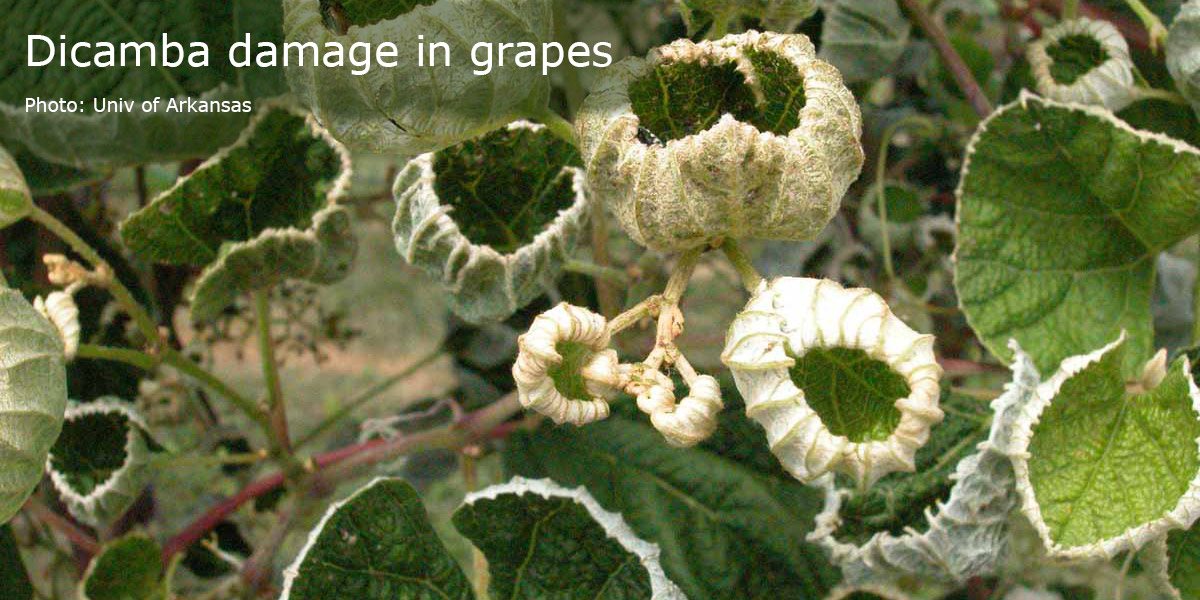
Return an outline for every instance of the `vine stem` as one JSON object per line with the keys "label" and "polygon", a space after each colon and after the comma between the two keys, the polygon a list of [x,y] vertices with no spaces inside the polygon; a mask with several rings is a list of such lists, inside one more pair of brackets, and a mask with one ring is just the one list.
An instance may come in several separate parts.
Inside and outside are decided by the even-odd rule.
{"label": "vine stem", "polygon": [[1061,19],[1066,20],[1071,20],[1078,17],[1079,0],[1064,0]]}
{"label": "vine stem", "polygon": [[271,310],[268,292],[264,290],[258,290],[252,293],[256,323],[258,347],[263,374],[266,381],[268,393],[267,411],[270,427],[273,450],[279,458],[287,462],[291,462],[293,453],[288,427],[286,406],[271,329]]}
{"label": "vine stem", "polygon": [[628,274],[620,269],[591,262],[575,259],[568,259],[563,266],[564,271],[577,273],[589,276],[598,280],[603,279],[616,284],[626,286],[630,284],[632,280]]}
{"label": "vine stem", "polygon": [[763,279],[754,267],[736,240],[729,238],[724,241],[721,248],[741,278],[743,286],[749,294],[754,294]]}
{"label": "vine stem", "polygon": [[[513,428],[503,426],[504,422],[522,410],[517,394],[511,393],[484,408],[468,414],[458,422],[414,434],[356,444],[315,456],[311,460],[313,489],[327,488],[337,483],[363,474],[366,467],[420,450],[437,449],[457,449],[497,435],[507,435]],[[247,485],[234,495],[211,507],[164,544],[163,557],[164,564],[202,538],[221,522],[243,505],[280,487],[285,481],[284,473],[278,472]]]}
{"label": "vine stem", "polygon": [[935,47],[942,61],[950,72],[979,117],[984,118],[992,112],[991,104],[975,79],[972,73],[951,43],[945,32],[928,11],[920,0],[901,0],[910,17]]}
{"label": "vine stem", "polygon": [[60,532],[72,542],[77,548],[90,556],[97,554],[100,548],[99,542],[91,535],[78,526],[57,513],[35,498],[31,498],[26,501],[25,508],[34,520],[43,523]]}
{"label": "vine stem", "polygon": [[1159,43],[1166,40],[1167,34],[1167,30],[1158,17],[1140,0],[1125,0],[1126,5],[1131,9],[1140,20],[1148,33],[1149,39],[1149,47],[1152,52],[1157,52]]}
{"label": "vine stem", "polygon": [[569,143],[574,147],[578,147],[579,143],[575,133],[574,125],[563,117],[551,109],[547,108],[535,116],[535,120],[545,125],[552,134]]}

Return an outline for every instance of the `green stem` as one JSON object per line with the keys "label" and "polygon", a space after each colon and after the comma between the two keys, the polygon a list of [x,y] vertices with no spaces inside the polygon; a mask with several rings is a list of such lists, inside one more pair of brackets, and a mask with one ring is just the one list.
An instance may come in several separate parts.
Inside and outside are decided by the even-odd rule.
{"label": "green stem", "polygon": [[568,259],[563,267],[564,271],[582,274],[598,279],[604,279],[620,285],[628,286],[632,281],[629,275],[625,272],[617,268],[600,265],[586,261],[574,259]]}
{"label": "green stem", "polygon": [[443,355],[442,350],[438,349],[430,353],[408,366],[404,370],[377,383],[347,402],[335,412],[302,436],[294,444],[294,448],[301,448],[335,425],[347,416],[368,402],[374,399]]}
{"label": "green stem", "polygon": [[1183,96],[1178,93],[1173,91],[1149,87],[1140,87],[1136,89],[1136,95],[1138,99],[1149,99],[1160,100],[1171,103],[1186,106],[1190,104]]}
{"label": "green stem", "polygon": [[877,158],[874,187],[877,201],[877,211],[881,226],[881,241],[883,253],[885,270],[889,284],[896,279],[891,248],[886,199],[886,169],[891,141],[900,128],[911,124],[915,124],[930,130],[934,129],[933,124],[926,118],[919,116],[911,116],[892,123],[886,128],[883,134]]}
{"label": "green stem", "polygon": [[271,330],[271,311],[268,291],[259,290],[252,293],[255,313],[258,347],[262,368],[268,391],[268,402],[267,411],[269,418],[273,450],[279,458],[289,460],[292,455],[292,448],[288,432],[286,407]]}
{"label": "green stem", "polygon": [[77,353],[78,358],[102,360],[127,364],[146,371],[152,371],[161,363],[157,358],[139,350],[103,346],[88,344],[81,344]]}
{"label": "green stem", "polygon": [[1127,5],[1136,15],[1142,22],[1149,35],[1149,44],[1151,52],[1157,52],[1158,43],[1166,39],[1167,34],[1167,30],[1158,17],[1140,0],[1125,0]]}
{"label": "green stem", "polygon": [[152,458],[151,464],[159,468],[171,468],[185,465],[190,466],[252,465],[261,462],[266,458],[263,454],[255,452],[247,453],[223,454],[179,455],[171,455]]}
{"label": "green stem", "polygon": [[1077,18],[1078,12],[1079,0],[1065,0],[1063,6],[1061,15],[1061,19],[1065,21]]}
{"label": "green stem", "polygon": [[752,294],[756,291],[763,278],[753,266],[736,240],[730,238],[725,240],[721,248],[739,274],[745,289]]}
{"label": "green stem", "polygon": [[537,115],[536,120],[545,125],[551,133],[563,140],[568,142],[574,146],[578,147],[578,140],[576,136],[574,127],[571,122],[567,120],[552,110],[546,109]]}

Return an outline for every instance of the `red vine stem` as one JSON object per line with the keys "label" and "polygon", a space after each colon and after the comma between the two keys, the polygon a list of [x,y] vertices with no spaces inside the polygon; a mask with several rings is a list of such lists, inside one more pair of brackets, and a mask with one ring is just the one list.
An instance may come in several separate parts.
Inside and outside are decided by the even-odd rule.
{"label": "red vine stem", "polygon": [[[375,463],[396,458],[418,450],[436,449],[455,449],[493,437],[493,431],[508,432],[512,430],[504,422],[522,409],[514,392],[480,410],[470,413],[459,422],[414,434],[370,441],[341,448],[311,458],[315,478],[320,487],[330,489],[337,483],[364,473],[364,468]],[[185,550],[206,535],[222,521],[245,504],[280,487],[286,479],[281,471],[248,484],[234,495],[211,507],[167,542],[163,550],[163,564],[168,563],[174,555]]]}
{"label": "red vine stem", "polygon": [[89,556],[94,556],[99,550],[100,546],[95,538],[78,526],[54,511],[36,499],[31,498],[25,503],[25,508],[36,521],[42,522],[61,533],[71,541],[73,545]]}
{"label": "red vine stem", "polygon": [[934,46],[946,67],[950,72],[977,114],[983,119],[992,112],[991,104],[961,57],[954,48],[945,32],[926,9],[920,0],[902,0],[902,3],[912,19]]}

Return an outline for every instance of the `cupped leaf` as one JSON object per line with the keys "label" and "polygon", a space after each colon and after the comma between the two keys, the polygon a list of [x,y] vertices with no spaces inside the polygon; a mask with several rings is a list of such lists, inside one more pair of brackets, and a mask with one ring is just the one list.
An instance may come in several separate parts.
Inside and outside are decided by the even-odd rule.
{"label": "cupped leaf", "polygon": [[795,362],[789,369],[793,383],[805,393],[805,399],[833,434],[843,436],[854,442],[886,440],[899,424],[901,413],[894,405],[896,400],[907,396],[912,392],[904,377],[894,371],[885,363],[873,358],[861,349],[835,348],[812,348],[799,357],[795,357]]}
{"label": "cupped leaf", "polygon": [[1023,509],[1051,555],[1074,557],[1096,556],[1110,558],[1121,551],[1134,550],[1172,528],[1191,522],[1200,510],[1200,396],[1183,357],[1165,369],[1165,362],[1150,361],[1142,378],[1129,384],[1121,368],[1130,349],[1123,337],[1097,351],[1065,360],[1056,374],[1037,388],[1036,399],[1017,423],[1014,468]]}
{"label": "cupped leaf", "polygon": [[227,244],[221,248],[218,258],[201,273],[191,298],[191,316],[194,321],[204,321],[215,317],[241,294],[270,288],[287,280],[302,280],[320,284],[336,283],[347,276],[357,252],[357,243],[348,211],[343,207],[331,205],[313,215],[312,227],[303,231],[293,228],[263,230],[252,240]]}
{"label": "cupped leaf", "polygon": [[[296,96],[337,139],[355,149],[411,155],[433,151],[473,138],[514,120],[544,114],[549,98],[549,82],[542,65],[520,67],[523,58],[500,60],[499,41],[537,48],[553,40],[552,12],[550,0],[406,0],[392,3],[360,1],[343,4],[321,0],[284,0],[285,34],[288,43],[313,44],[327,54],[335,49],[349,55],[354,45],[367,42],[372,47],[367,66],[329,66],[291,63],[287,69],[288,82]],[[375,52],[383,42],[393,43],[395,53],[388,66],[381,65]],[[491,55],[490,70],[475,66],[475,59],[483,60]]]}
{"label": "cupped leaf", "polygon": [[168,595],[167,585],[164,579],[160,545],[150,538],[137,534],[127,536],[105,544],[98,555],[93,559],[80,584],[79,595],[80,600],[164,600]]}
{"label": "cupped leaf", "polygon": [[0,522],[7,522],[20,508],[41,479],[48,452],[60,434],[67,402],[67,386],[63,344],[56,329],[18,291],[0,288]]}
{"label": "cupped leaf", "polygon": [[503,320],[545,292],[546,287],[554,283],[580,238],[591,212],[591,201],[578,153],[569,143],[553,135],[546,126],[520,121],[459,145],[413,158],[395,180],[394,192],[398,206],[393,225],[398,251],[405,259],[437,280],[450,294],[450,308],[471,323]]}
{"label": "cupped leaf", "polygon": [[1138,555],[1139,560],[1146,568],[1159,591],[1173,600],[1194,600],[1200,597],[1200,526],[1194,525],[1189,528],[1171,530],[1164,536],[1150,543],[1148,548]]}
{"label": "cupped leaf", "polygon": [[95,526],[106,524],[121,516],[137,498],[148,481],[150,473],[149,461],[152,447],[156,446],[142,417],[128,403],[114,397],[106,397],[84,404],[73,404],[67,408],[62,434],[52,448],[46,461],[46,468],[56,489],[74,518]]}
{"label": "cupped leaf", "polygon": [[997,110],[977,131],[970,145],[959,190],[955,282],[966,318],[988,349],[1006,361],[1013,356],[1004,343],[1015,337],[1043,372],[1053,371],[1064,358],[1100,348],[1125,330],[1128,336],[1124,369],[1131,376],[1150,355],[1152,336],[1150,303],[1154,282],[1154,263],[1158,252],[1200,229],[1200,192],[1194,183],[1200,175],[1200,151],[1170,138],[1135,130],[1102,109],[1063,104],[1024,94],[1020,99]]}
{"label": "cupped leaf", "polygon": [[0,146],[0,229],[7,227],[27,216],[33,207],[32,196],[22,172],[14,159],[4,148]]}
{"label": "cupped leaf", "polygon": [[279,104],[260,114],[235,143],[214,156],[122,223],[121,234],[126,245],[140,258],[161,263],[204,266],[219,258],[223,243],[250,241],[267,229],[307,229],[313,225],[313,216],[342,191],[349,177],[348,156],[343,148],[306,120],[302,114]]}
{"label": "cupped leaf", "polygon": [[[20,143],[44,159],[80,167],[106,167],[207,156],[234,140],[250,118],[248,101],[279,95],[286,91],[282,70],[274,67],[234,67],[228,57],[232,45],[250,35],[252,47],[260,42],[279,44],[282,40],[282,11],[278,1],[252,0],[231,3],[220,0],[36,3],[19,0],[2,0],[0,10],[8,16],[0,62],[0,138]],[[79,112],[27,110],[26,99],[78,101]],[[94,101],[133,101],[129,110],[96,112]],[[208,44],[208,66],[191,66],[200,62],[194,43]],[[75,54],[79,60],[91,62],[89,66],[74,65],[69,57],[74,43],[90,43]],[[100,42],[113,44],[116,64],[108,67]],[[141,101],[161,99],[157,110],[143,111]],[[30,66],[50,56],[52,44],[55,49],[53,60],[42,66]],[[50,42],[26,40],[29,35],[44,35]],[[168,102],[181,102],[185,109],[171,111]],[[164,48],[164,34],[173,46]],[[145,44],[125,49],[121,44]],[[127,55],[124,67],[118,61]]]}
{"label": "cupped leaf", "polygon": [[887,74],[903,53],[909,39],[911,26],[895,0],[879,0],[872,2],[863,2],[856,0],[821,0],[820,4],[825,16],[822,28],[820,57],[837,67],[848,82],[853,83],[871,80]]}
{"label": "cupped leaf", "polygon": [[285,571],[284,588],[279,600],[330,600],[344,598],[363,600],[392,600],[404,598],[474,599],[470,583],[436,535],[416,491],[402,480],[378,478],[344,500],[330,506],[322,520],[311,532],[308,541],[295,560]]}
{"label": "cupped leaf", "polygon": [[31,581],[10,524],[0,525],[0,593],[5,598],[11,600],[31,600],[34,592]]}
{"label": "cupped leaf", "polygon": [[[581,429],[547,428],[514,436],[505,452],[506,471],[529,477],[551,477],[562,485],[585,486],[604,509],[620,513],[639,537],[657,544],[662,550],[661,560],[666,575],[691,598],[820,598],[837,582],[837,576],[817,547],[803,542],[821,502],[820,493],[799,483],[782,471],[766,447],[761,431],[736,410],[725,410],[714,436],[697,447],[685,449],[669,447],[648,423],[630,413],[617,414]],[[723,395],[732,399],[738,395],[731,389]]]}
{"label": "cupped leaf", "polygon": [[604,510],[584,488],[566,489],[547,479],[531,480],[518,477],[506,484],[499,485],[468,495],[453,517],[455,527],[483,551],[488,560],[492,597],[517,599],[562,598],[613,599],[642,598],[659,600],[684,599],[681,590],[666,578],[659,562],[659,547],[637,537],[619,514]]}
{"label": "cupped leaf", "polygon": [[1165,51],[1166,65],[1179,91],[1189,102],[1194,110],[1200,111],[1200,0],[1190,0],[1183,5],[1170,28]]}

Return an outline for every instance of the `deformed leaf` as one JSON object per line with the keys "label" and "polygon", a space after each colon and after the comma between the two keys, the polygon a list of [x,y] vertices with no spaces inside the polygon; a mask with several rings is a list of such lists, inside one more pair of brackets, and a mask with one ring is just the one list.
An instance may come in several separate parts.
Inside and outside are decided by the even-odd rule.
{"label": "deformed leaf", "polygon": [[306,120],[302,114],[282,105],[275,105],[260,113],[234,144],[223,149],[146,206],[133,214],[121,226],[121,235],[127,246],[140,258],[161,263],[202,266],[217,260],[225,243],[250,241],[267,229],[307,229],[313,225],[313,216],[344,190],[349,176],[348,155],[342,147]]}
{"label": "deformed leaf", "polygon": [[7,522],[19,510],[42,477],[47,454],[60,433],[67,402],[67,386],[63,344],[57,331],[18,291],[0,288],[0,522]]}
{"label": "deformed leaf", "polygon": [[[0,9],[7,17],[0,71],[0,139],[18,142],[46,160],[82,167],[109,167],[207,156],[233,141],[251,117],[240,103],[275,96],[287,91],[282,70],[274,67],[234,67],[227,58],[232,44],[250,35],[254,42],[278,44],[282,41],[282,11],[278,2],[271,0],[228,2],[222,0],[32,3],[21,0],[2,0]],[[79,112],[26,110],[26,98],[48,101],[61,99],[79,102]],[[196,50],[192,43],[207,43],[210,67],[192,66],[187,58]],[[93,101],[133,101],[128,110],[97,112]],[[70,54],[74,43],[92,44],[74,54],[89,66],[76,66],[57,46],[67,40],[65,54]],[[100,42],[114,44],[115,64],[107,65]],[[161,98],[157,111],[144,112],[141,102]],[[44,35],[50,42],[26,42],[29,35]],[[45,66],[29,65],[51,56],[50,44],[57,50]],[[169,111],[168,102],[184,103],[185,109]],[[145,44],[133,51],[122,49],[121,44]],[[164,34],[173,46],[163,48]],[[27,46],[33,46],[33,56],[27,56]],[[120,56],[128,57],[122,67]]]}
{"label": "deformed leaf", "polygon": [[878,0],[871,2],[863,2],[859,0],[821,0],[820,4],[825,17],[822,29],[820,58],[836,66],[848,82],[855,83],[874,79],[887,74],[903,53],[909,39],[911,26],[895,0]]}
{"label": "deformed leaf", "polygon": [[122,515],[137,498],[148,481],[150,473],[149,460],[153,443],[145,422],[129,403],[114,397],[106,397],[84,404],[73,404],[67,408],[62,434],[52,448],[46,462],[46,469],[55,488],[71,513],[78,520],[96,526],[107,524]]}
{"label": "deformed leaf", "polygon": [[637,537],[618,513],[606,512],[584,488],[566,489],[547,479],[531,480],[518,477],[505,484],[493,486],[468,495],[453,517],[454,526],[483,551],[488,560],[492,597],[518,599],[563,598],[684,600],[683,594],[665,575],[659,562],[659,547]]}
{"label": "deformed leaf", "polygon": [[1200,527],[1193,524],[1190,528],[1169,530],[1167,534],[1149,543],[1147,547],[1138,554],[1138,559],[1149,573],[1159,592],[1174,600],[1194,600],[1200,597]]}
{"label": "deformed leaf", "polygon": [[471,322],[497,321],[507,317],[543,293],[554,282],[577,244],[592,210],[578,153],[569,143],[553,135],[545,126],[519,121],[477,139],[412,159],[396,179],[394,191],[398,206],[393,225],[398,251],[405,259],[439,281],[450,294],[450,306],[458,315]]}
{"label": "deformed leaf", "polygon": [[1200,512],[1200,393],[1191,377],[1186,357],[1178,359],[1167,369],[1164,362],[1152,360],[1141,379],[1129,384],[1122,371],[1123,354],[1132,351],[1123,337],[1092,353],[1066,359],[1055,375],[1037,387],[1034,400],[1017,422],[1014,434],[1014,471],[1023,510],[1052,556],[1110,558],[1123,551],[1134,550],[1171,529],[1190,524]]}
{"label": "deformed leaf", "polygon": [[18,167],[14,159],[4,148],[0,146],[0,230],[26,217],[33,208],[32,196],[22,172]]}
{"label": "deformed leaf", "polygon": [[164,580],[160,545],[151,539],[142,535],[132,534],[105,544],[98,555],[93,559],[79,586],[79,600],[164,600],[167,596],[167,586]]}
{"label": "deformed leaf", "polygon": [[[664,572],[690,598],[746,598],[765,597],[800,600],[823,597],[839,579],[818,548],[803,541],[822,502],[818,491],[799,483],[783,472],[766,448],[760,430],[740,414],[728,410],[721,413],[721,424],[714,437],[693,448],[681,449],[664,444],[661,436],[650,424],[621,413],[582,429],[546,428],[513,436],[505,451],[506,471],[528,477],[549,477],[563,485],[584,486],[603,508],[621,514],[639,538],[659,544]],[[724,395],[737,398],[731,389]]]}
{"label": "deformed leaf", "polygon": [[367,67],[314,65],[312,59],[299,66],[294,61],[287,69],[288,82],[296,96],[336,138],[354,149],[410,155],[434,151],[477,136],[518,118],[535,118],[545,112],[549,96],[549,82],[541,67],[517,67],[511,57],[492,56],[492,68],[484,73],[473,63],[473,56],[486,56],[474,46],[483,43],[489,49],[499,42],[534,45],[540,51],[542,43],[553,41],[552,9],[550,0],[426,0],[385,3],[362,0],[341,3],[318,0],[284,0],[286,42],[313,45],[328,53],[333,47],[348,55],[355,44],[368,43],[374,48],[386,41],[395,46],[394,65],[382,66],[372,51]]}
{"label": "deformed leaf", "polygon": [[344,500],[331,505],[319,524],[313,529],[303,549],[284,573],[284,587],[279,600],[331,600],[345,598],[360,600],[394,600],[400,598],[429,598],[473,600],[470,583],[436,535],[415,490],[402,480],[379,478],[369,483]]}
{"label": "deformed leaf", "polygon": [[1081,18],[1062,22],[1044,31],[1042,37],[1027,48],[1027,57],[1038,92],[1053,100],[1101,106],[1116,111],[1125,108],[1137,97],[1134,79],[1134,67],[1127,43],[1116,27],[1107,21]]}
{"label": "deformed leaf", "polygon": [[1189,0],[1182,7],[1170,27],[1165,50],[1166,65],[1180,93],[1187,99],[1194,109],[1200,112],[1200,0]]}
{"label": "deformed leaf", "polygon": [[1150,302],[1154,284],[1154,264],[1157,253],[1200,228],[1200,192],[1194,183],[1200,176],[1200,152],[1180,142],[1133,129],[1103,109],[1062,104],[1024,93],[1018,101],[1000,108],[979,127],[969,147],[959,190],[955,281],[963,310],[969,323],[989,350],[1006,361],[1013,356],[1004,344],[1015,337],[1043,372],[1053,371],[1064,358],[1100,347],[1125,330],[1128,336],[1124,367],[1131,376],[1150,354],[1152,337]]}
{"label": "deformed leaf", "polygon": [[347,275],[357,252],[357,242],[347,209],[336,205],[331,205],[314,214],[312,228],[303,231],[293,228],[263,230],[253,240],[225,244],[216,260],[205,268],[197,281],[191,300],[191,316],[194,321],[204,321],[215,317],[223,309],[233,303],[239,294],[269,288],[289,279],[298,279],[320,284],[336,283]]}

